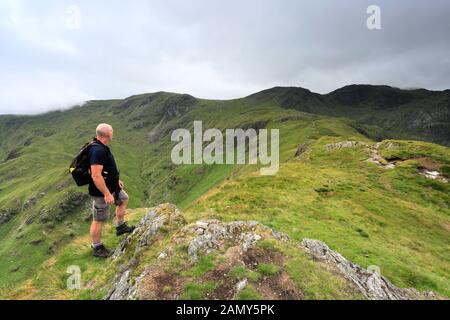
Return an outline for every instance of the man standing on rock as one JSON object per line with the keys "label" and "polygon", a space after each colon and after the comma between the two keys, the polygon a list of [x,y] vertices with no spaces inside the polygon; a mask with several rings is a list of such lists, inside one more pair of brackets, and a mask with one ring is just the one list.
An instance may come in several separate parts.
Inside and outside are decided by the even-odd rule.
{"label": "man standing on rock", "polygon": [[116,204],[116,235],[120,235],[132,232],[135,226],[128,226],[124,220],[125,213],[129,198],[127,194],[124,190],[124,183],[119,178],[119,172],[113,155],[107,144],[112,141],[113,135],[113,129],[111,125],[103,123],[98,125],[96,129],[96,137],[90,148],[88,157],[90,166],[92,180],[89,184],[89,193],[93,199],[93,221],[91,225],[90,232],[92,243],[93,255],[97,257],[108,257],[113,253],[105,247],[101,240],[102,228],[104,223],[109,217],[110,205]]}

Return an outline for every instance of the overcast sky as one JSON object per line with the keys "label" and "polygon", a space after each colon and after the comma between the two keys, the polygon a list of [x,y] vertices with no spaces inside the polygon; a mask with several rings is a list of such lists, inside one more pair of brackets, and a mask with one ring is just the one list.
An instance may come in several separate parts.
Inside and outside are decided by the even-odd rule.
{"label": "overcast sky", "polygon": [[[417,1],[314,0],[309,1],[291,0],[214,0],[108,1],[104,0],[68,1],[0,0],[0,113],[36,113],[70,106],[92,99],[122,98],[144,92],[167,91],[192,94],[197,97],[222,99],[237,98],[274,86],[301,86],[316,92],[325,93],[345,85],[355,83],[385,84],[406,88],[422,87],[439,90],[450,88],[450,1],[443,0]],[[368,5],[377,4],[381,10],[381,30],[369,30],[366,25]]]}

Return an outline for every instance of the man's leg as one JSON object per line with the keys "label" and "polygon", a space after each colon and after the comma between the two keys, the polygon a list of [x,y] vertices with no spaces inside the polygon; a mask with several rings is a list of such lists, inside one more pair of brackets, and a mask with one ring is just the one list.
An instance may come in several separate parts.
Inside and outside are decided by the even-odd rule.
{"label": "man's leg", "polygon": [[129,198],[127,194],[124,190],[120,190],[120,192],[116,195],[115,196],[116,200],[115,205],[116,203],[116,235],[120,235],[132,232],[135,228],[134,226],[128,226],[124,220],[125,212],[126,214],[126,209],[128,204]]}
{"label": "man's leg", "polygon": [[124,223],[124,217],[126,212],[127,206],[129,200],[127,199],[122,201],[121,201],[120,205],[116,206],[116,226],[119,226]]}
{"label": "man's leg", "polygon": [[93,220],[90,229],[90,235],[93,246],[94,245],[101,243],[101,239],[103,222]]}
{"label": "man's leg", "polygon": [[93,204],[93,220],[90,229],[90,234],[92,243],[93,255],[97,257],[105,258],[111,255],[111,251],[106,248],[103,244],[101,240],[102,233],[102,229],[104,222],[108,219],[109,215],[109,207],[106,203],[103,197],[94,197]]}

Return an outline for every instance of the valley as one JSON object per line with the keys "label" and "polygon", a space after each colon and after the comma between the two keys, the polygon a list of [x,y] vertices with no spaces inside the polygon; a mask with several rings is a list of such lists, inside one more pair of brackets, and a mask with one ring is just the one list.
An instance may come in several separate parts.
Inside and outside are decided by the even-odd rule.
{"label": "valley", "polygon": [[[107,295],[120,267],[116,261],[95,260],[90,254],[88,233],[90,218],[90,202],[85,189],[76,187],[68,173],[68,165],[79,148],[93,137],[95,126],[101,122],[111,123],[115,130],[115,139],[111,145],[130,199],[129,219],[137,224],[148,212],[164,203],[171,203],[180,209],[187,224],[215,220],[225,223],[240,221],[255,221],[286,235],[297,245],[305,239],[318,239],[361,267],[377,266],[382,274],[397,287],[431,291],[442,297],[450,297],[450,188],[448,182],[450,174],[450,91],[402,90],[385,86],[345,86],[327,95],[319,95],[302,88],[276,87],[243,98],[230,100],[206,100],[183,94],[160,92],[138,95],[121,100],[91,101],[71,109],[32,116],[0,115],[0,256],[0,297],[5,298],[56,299],[101,299]],[[177,142],[170,139],[173,131],[182,127],[194,133],[194,121],[202,120],[203,130],[216,128],[223,133],[229,128],[279,129],[279,171],[273,176],[259,175],[263,164],[173,164],[170,155]],[[290,296],[306,299],[364,299],[348,282],[289,245],[281,244],[269,237],[254,249],[272,252],[274,261],[257,260],[263,269],[227,267],[235,282],[247,279],[250,284],[238,298],[258,297],[258,288],[271,298],[265,283],[277,283],[281,274],[289,276]],[[157,257],[168,247],[170,258],[164,266],[166,275],[179,280],[179,285],[159,293],[162,298],[176,297],[206,299],[223,291],[211,286],[210,278],[216,269],[223,267],[223,252],[200,255],[198,261],[189,261],[185,243],[176,244],[172,238],[175,229],[158,235],[133,269],[137,275],[161,261]],[[72,265],[81,267],[83,286],[81,290],[66,290],[67,268]],[[112,248],[120,245],[122,239],[113,236],[112,225],[107,226],[105,243]],[[277,259],[273,249],[283,253],[283,259]],[[131,261],[127,255],[121,264]]]}

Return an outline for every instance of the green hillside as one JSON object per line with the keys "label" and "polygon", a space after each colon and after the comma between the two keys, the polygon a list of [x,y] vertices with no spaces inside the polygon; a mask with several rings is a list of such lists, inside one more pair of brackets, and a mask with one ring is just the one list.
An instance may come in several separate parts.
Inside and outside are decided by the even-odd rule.
{"label": "green hillside", "polygon": [[[386,98],[379,98],[378,93],[364,91],[362,86],[355,103],[342,93],[336,92],[324,96],[313,94],[301,88],[270,89],[245,98],[232,100],[203,100],[188,95],[163,92],[133,96],[123,100],[93,101],[77,108],[34,116],[0,116],[0,255],[0,297],[9,298],[100,298],[106,294],[107,286],[114,272],[111,262],[95,260],[90,255],[88,232],[90,221],[89,199],[85,188],[76,188],[67,172],[68,163],[82,144],[92,138],[95,126],[102,121],[112,124],[116,132],[111,146],[130,197],[131,216],[136,222],[146,210],[137,208],[152,207],[164,202],[174,203],[183,210],[189,222],[205,218],[215,218],[225,221],[240,220],[256,220],[297,240],[312,238],[324,241],[332,248],[362,266],[376,265],[397,286],[433,291],[450,298],[450,240],[450,188],[447,182],[427,178],[421,173],[422,169],[438,170],[444,178],[450,174],[450,152],[448,147],[420,141],[386,141],[376,146],[374,138],[386,137],[434,141],[448,146],[448,93],[401,92],[401,98],[391,98],[391,89],[387,89]],[[169,158],[174,143],[170,141],[170,133],[177,128],[192,128],[194,120],[203,120],[203,128],[276,128],[280,130],[280,172],[275,176],[260,176],[256,165],[174,165]],[[77,292],[69,292],[65,289],[66,269],[70,264],[82,267],[84,283],[90,283],[90,287]],[[430,110],[409,113],[418,126],[410,127],[411,119],[403,116],[410,110],[418,110],[430,95],[433,102]],[[379,154],[383,161],[396,163],[392,170],[368,161],[373,151]],[[432,123],[426,123],[425,113],[433,112],[438,107],[444,116]],[[118,244],[119,239],[111,234],[104,240],[110,248]],[[308,288],[315,292],[310,298],[326,297],[320,286]],[[350,147],[332,147],[343,141],[358,141]],[[420,136],[421,124],[430,130]],[[387,125],[385,119],[392,117],[396,120]],[[361,113],[352,112],[360,107]]]}
{"label": "green hillside", "polygon": [[310,113],[350,118],[359,121],[354,126],[362,133],[378,140],[383,139],[394,138],[422,140],[450,146],[450,90],[440,91],[431,91],[423,89],[403,90],[387,86],[363,85],[349,85],[324,95],[317,94],[306,89],[295,87],[276,87],[253,94],[245,99],[259,103],[275,103],[285,108],[290,108]]}

